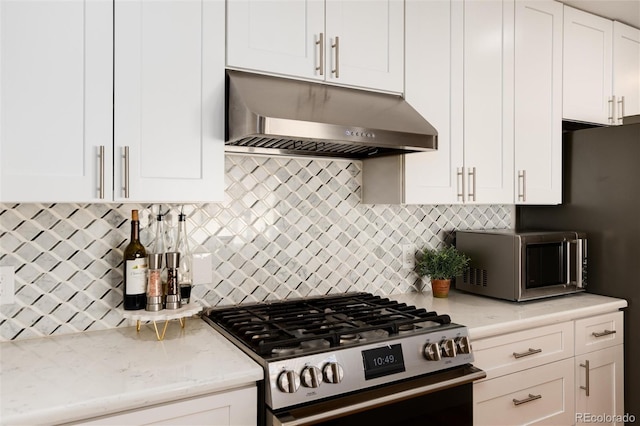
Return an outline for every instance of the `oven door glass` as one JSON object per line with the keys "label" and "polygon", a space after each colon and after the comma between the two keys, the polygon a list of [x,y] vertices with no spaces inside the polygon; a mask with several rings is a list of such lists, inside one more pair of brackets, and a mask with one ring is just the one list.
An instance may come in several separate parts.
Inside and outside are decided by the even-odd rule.
{"label": "oven door glass", "polygon": [[411,380],[357,393],[337,399],[315,403],[307,406],[277,413],[269,413],[267,425],[291,426],[309,424],[319,424],[328,426],[370,424],[406,426],[432,424],[473,425],[473,409],[472,382],[486,376],[483,371],[469,365],[430,376]]}

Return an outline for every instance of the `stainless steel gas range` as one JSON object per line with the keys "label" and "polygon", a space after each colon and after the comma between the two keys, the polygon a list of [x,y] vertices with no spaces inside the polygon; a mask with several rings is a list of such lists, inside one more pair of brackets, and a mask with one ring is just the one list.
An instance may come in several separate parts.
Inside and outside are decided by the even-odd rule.
{"label": "stainless steel gas range", "polygon": [[426,418],[436,424],[472,424],[472,381],[485,377],[485,372],[472,366],[473,356],[467,328],[451,322],[450,317],[367,293],[342,294],[208,309],[204,316],[205,320],[263,366],[266,379],[259,389],[259,423],[271,425],[326,424],[357,424],[362,421],[371,424],[424,424]]}

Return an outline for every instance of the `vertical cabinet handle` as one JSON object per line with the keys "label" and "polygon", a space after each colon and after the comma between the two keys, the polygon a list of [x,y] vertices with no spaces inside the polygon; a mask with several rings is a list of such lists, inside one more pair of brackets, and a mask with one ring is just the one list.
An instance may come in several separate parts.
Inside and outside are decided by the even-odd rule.
{"label": "vertical cabinet handle", "polygon": [[104,183],[105,163],[105,157],[104,159],[105,152],[105,148],[102,144],[99,148],[99,198],[104,200]]}
{"label": "vertical cabinet handle", "polygon": [[335,67],[332,71],[332,72],[335,76],[335,78],[339,78],[339,38],[337,35],[335,38],[335,43],[332,44],[332,49],[334,49],[335,54],[334,58],[335,60],[334,65],[335,63]]}
{"label": "vertical cabinet handle", "polygon": [[469,184],[469,188],[468,199],[475,202],[476,200],[476,181],[477,177],[476,172],[476,167],[472,167],[469,171],[468,174]]}
{"label": "vertical cabinet handle", "polygon": [[618,103],[618,124],[622,124],[623,122],[623,118],[625,113],[624,110],[624,96],[620,96],[620,98],[617,103]]}
{"label": "vertical cabinet handle", "polygon": [[458,192],[457,190],[457,196],[458,200],[463,201],[465,200],[465,185],[464,172],[464,168],[457,168],[456,176]]}
{"label": "vertical cabinet handle", "polygon": [[613,96],[611,96],[608,101],[609,113],[608,120],[610,124],[614,124],[614,107],[615,97]]}
{"label": "vertical cabinet handle", "polygon": [[124,149],[124,198],[129,198],[129,171],[130,163],[129,146],[125,146]]}
{"label": "vertical cabinet handle", "polygon": [[524,202],[526,202],[526,171],[524,170],[520,170],[522,171],[518,171],[518,200]]}
{"label": "vertical cabinet handle", "polygon": [[581,389],[585,390],[587,398],[589,395],[590,397],[590,369],[589,360],[586,360],[584,364],[580,364],[580,367],[584,367],[586,369],[585,380],[585,386],[580,386],[580,390]]}
{"label": "vertical cabinet handle", "polygon": [[320,76],[324,75],[324,70],[325,66],[324,61],[325,54],[324,33],[321,32],[318,39],[315,44],[318,46],[319,53],[319,57],[318,66],[316,67],[316,71],[318,71]]}

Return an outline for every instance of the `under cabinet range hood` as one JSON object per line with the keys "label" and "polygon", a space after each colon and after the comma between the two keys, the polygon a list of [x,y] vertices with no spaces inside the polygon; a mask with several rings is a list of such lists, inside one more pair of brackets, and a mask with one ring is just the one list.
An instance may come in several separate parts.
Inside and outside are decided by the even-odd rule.
{"label": "under cabinet range hood", "polygon": [[400,96],[243,72],[227,70],[226,99],[227,97],[225,151],[230,152],[285,155],[304,155],[359,159],[437,149],[437,131]]}

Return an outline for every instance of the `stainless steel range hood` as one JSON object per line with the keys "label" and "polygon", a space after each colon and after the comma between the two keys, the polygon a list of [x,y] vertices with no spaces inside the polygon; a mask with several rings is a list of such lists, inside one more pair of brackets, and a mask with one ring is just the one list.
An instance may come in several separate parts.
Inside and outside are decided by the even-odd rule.
{"label": "stainless steel range hood", "polygon": [[290,155],[305,155],[363,159],[379,156],[431,150],[437,149],[437,131],[400,96],[261,75],[229,70],[227,74],[227,95],[226,152],[234,152]]}

